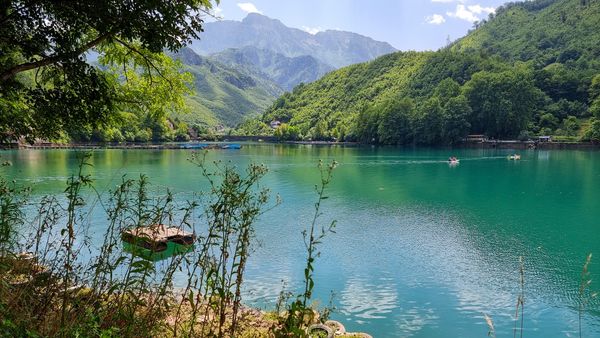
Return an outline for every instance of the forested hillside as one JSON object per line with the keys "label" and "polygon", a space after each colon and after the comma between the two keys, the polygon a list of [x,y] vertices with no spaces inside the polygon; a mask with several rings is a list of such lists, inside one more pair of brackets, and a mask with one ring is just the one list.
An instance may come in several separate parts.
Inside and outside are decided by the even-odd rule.
{"label": "forested hillside", "polygon": [[456,142],[468,134],[484,134],[496,138],[527,138],[540,134],[600,140],[600,86],[600,32],[595,26],[600,20],[600,1],[564,0],[538,0],[504,5],[486,22],[477,24],[477,28],[464,38],[437,52],[401,52],[381,57],[373,61],[340,69],[311,84],[300,86],[279,98],[266,112],[260,121],[249,121],[240,127],[240,133],[266,132],[265,124],[277,119],[285,123],[275,133],[283,138],[332,139],[392,144],[439,144]]}
{"label": "forested hillside", "polygon": [[190,72],[193,76],[193,92],[187,99],[189,112],[177,116],[182,120],[192,124],[202,124],[213,127],[217,125],[232,126],[242,121],[246,116],[258,114],[271,104],[275,98],[283,92],[277,84],[264,75],[254,73],[250,70],[235,65],[229,66],[209,58],[203,57],[196,54],[189,48],[184,48],[173,56],[184,64],[184,70]]}

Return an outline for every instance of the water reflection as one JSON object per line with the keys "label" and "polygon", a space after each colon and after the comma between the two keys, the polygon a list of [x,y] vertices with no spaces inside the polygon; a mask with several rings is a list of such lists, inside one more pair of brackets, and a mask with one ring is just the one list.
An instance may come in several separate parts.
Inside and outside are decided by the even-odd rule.
{"label": "water reflection", "polygon": [[386,316],[398,307],[398,295],[396,291],[396,286],[392,278],[380,278],[376,280],[369,278],[357,276],[352,276],[346,281],[346,285],[341,293],[341,297],[340,304],[342,305],[341,312],[342,314],[356,318],[358,323],[364,323],[363,318],[364,320],[386,318]]}

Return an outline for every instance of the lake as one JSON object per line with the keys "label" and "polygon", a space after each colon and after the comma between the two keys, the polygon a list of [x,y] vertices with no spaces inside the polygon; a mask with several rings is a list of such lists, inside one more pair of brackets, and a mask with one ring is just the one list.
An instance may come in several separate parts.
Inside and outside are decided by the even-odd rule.
{"label": "lake", "polygon": [[[249,261],[244,302],[265,308],[273,307],[284,281],[292,291],[298,289],[303,275],[304,248],[301,232],[308,225],[316,198],[314,187],[320,177],[316,166],[319,159],[339,161],[323,207],[323,223],[337,219],[336,233],[325,238],[316,266],[316,297],[326,304],[333,290],[336,310],[332,317],[343,322],[349,331],[365,331],[377,337],[486,337],[488,330],[483,317],[484,312],[494,320],[497,337],[512,337],[513,320],[519,289],[519,257],[523,255],[525,264],[525,337],[578,337],[578,292],[582,267],[589,252],[595,255],[590,266],[593,289],[600,290],[600,151],[522,151],[522,161],[507,161],[508,150],[442,149],[411,149],[298,145],[249,144],[240,150],[209,151],[209,158],[230,161],[242,168],[250,162],[265,163],[271,170],[262,182],[282,198],[283,204],[263,215],[256,225],[257,246]],[[197,167],[187,161],[190,150],[94,150],[90,171],[104,199],[124,174],[136,179],[142,173],[148,175],[156,191],[169,186],[182,201],[207,187]],[[75,172],[77,164],[76,150],[10,150],[0,152],[0,161],[10,160],[13,165],[4,169],[4,174],[32,187],[34,196],[63,192],[67,176]],[[600,337],[600,303],[595,300],[588,304],[583,324],[585,337]],[[91,222],[92,236],[100,237],[107,223],[103,217]],[[450,155],[460,158],[460,165],[451,166],[445,161]]]}

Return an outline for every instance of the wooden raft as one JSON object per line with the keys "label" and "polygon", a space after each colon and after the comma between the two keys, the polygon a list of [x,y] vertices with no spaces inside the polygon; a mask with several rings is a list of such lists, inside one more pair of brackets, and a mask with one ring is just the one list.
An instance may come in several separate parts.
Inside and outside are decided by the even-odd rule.
{"label": "wooden raft", "polygon": [[137,246],[142,247],[153,252],[161,252],[166,250],[170,243],[185,246],[189,246],[193,244],[196,239],[195,234],[184,231],[176,227],[166,226],[162,224],[156,224],[146,227],[141,227],[125,230],[122,232],[121,237],[124,242]]}

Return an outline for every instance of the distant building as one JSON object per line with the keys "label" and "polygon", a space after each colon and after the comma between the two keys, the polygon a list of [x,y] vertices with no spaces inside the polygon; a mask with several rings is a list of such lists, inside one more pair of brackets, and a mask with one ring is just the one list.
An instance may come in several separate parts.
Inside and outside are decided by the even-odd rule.
{"label": "distant building", "polygon": [[281,126],[281,122],[277,120],[270,122],[270,126],[272,129],[276,129],[280,127]]}
{"label": "distant building", "polygon": [[487,137],[484,135],[467,135],[466,139],[464,140],[467,142],[483,142],[487,141]]}
{"label": "distant building", "polygon": [[539,136],[538,139],[539,142],[552,142],[552,136]]}

